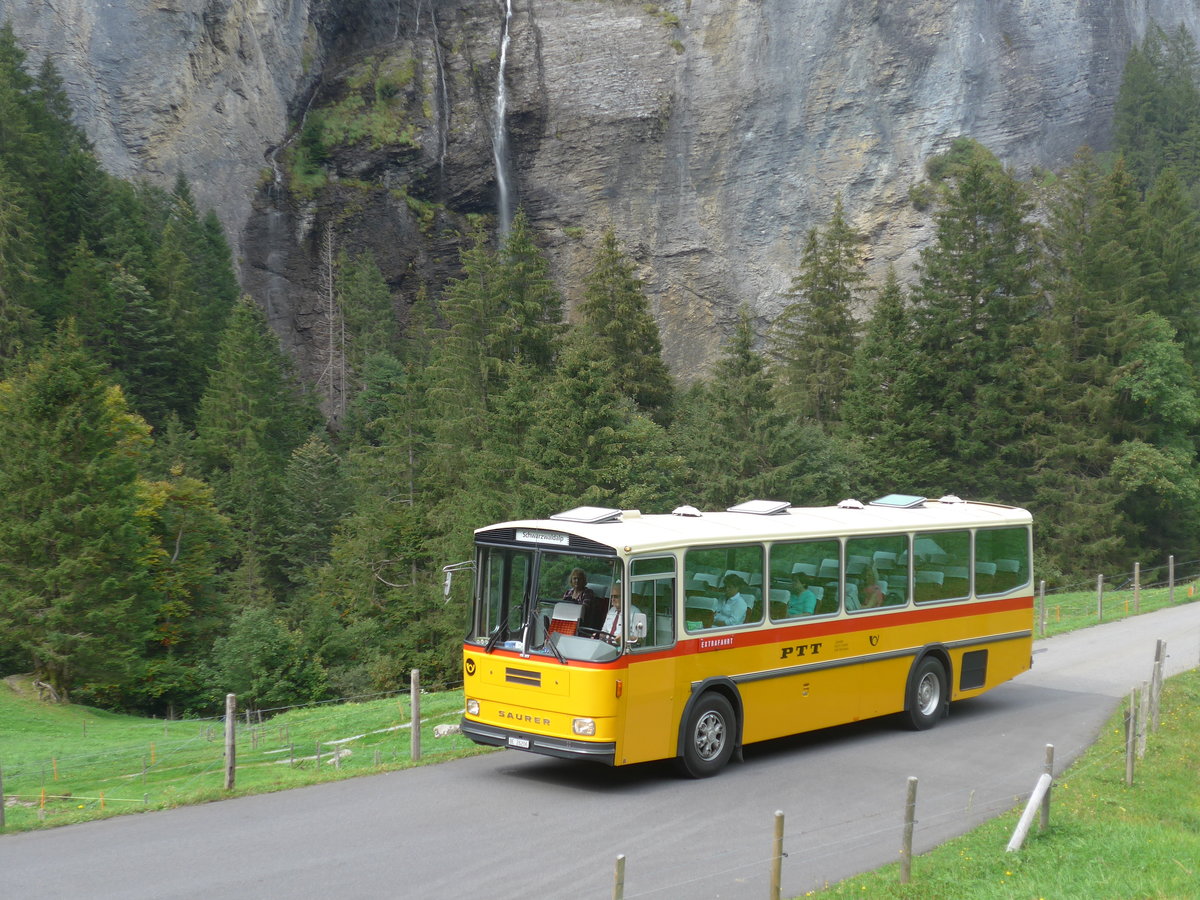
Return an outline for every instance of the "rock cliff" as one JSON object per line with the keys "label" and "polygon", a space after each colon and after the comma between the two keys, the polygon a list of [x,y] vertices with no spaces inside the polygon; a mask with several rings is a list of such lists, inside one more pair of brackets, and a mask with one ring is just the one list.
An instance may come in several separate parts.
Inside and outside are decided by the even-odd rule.
{"label": "rock cliff", "polygon": [[[1191,0],[1022,0],[666,0],[657,4],[622,0],[512,0],[506,68],[507,132],[514,195],[528,211],[564,285],[575,285],[602,227],[611,224],[638,265],[662,328],[667,359],[679,374],[692,375],[712,362],[741,302],[752,305],[761,331],[781,309],[808,228],[823,224],[837,195],[863,235],[873,272],[893,263],[903,275],[928,237],[928,219],[906,202],[927,158],[962,134],[978,139],[1019,172],[1062,166],[1081,143],[1105,149],[1125,55],[1153,23],[1200,32],[1200,12]],[[497,210],[492,132],[506,0],[0,0],[0,16],[10,19],[35,63],[51,54],[105,165],[114,173],[172,179],[179,170],[191,179],[200,202],[218,209],[241,256],[244,285],[268,308],[273,324],[302,361],[310,359],[322,239],[348,250],[373,249],[404,310],[422,281],[436,286],[453,272],[466,216]],[[298,191],[285,168],[309,116],[323,113],[327,126],[350,107],[376,113],[367,128],[343,128],[317,183]]]}

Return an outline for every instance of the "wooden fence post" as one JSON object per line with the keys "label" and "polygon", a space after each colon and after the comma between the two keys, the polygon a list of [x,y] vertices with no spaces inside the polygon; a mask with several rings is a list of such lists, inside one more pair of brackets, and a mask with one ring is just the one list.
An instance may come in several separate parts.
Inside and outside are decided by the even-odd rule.
{"label": "wooden fence post", "polygon": [[411,751],[410,755],[413,762],[419,761],[421,753],[420,718],[420,682],[419,669],[412,669],[410,681],[411,703]]}
{"label": "wooden fence post", "polygon": [[1133,588],[1134,610],[1135,615],[1140,612],[1140,562],[1134,562]]}
{"label": "wooden fence post", "polygon": [[1146,751],[1149,722],[1150,695],[1151,691],[1149,682],[1143,682],[1139,698],[1137,737],[1137,759],[1143,759]]}
{"label": "wooden fence post", "polygon": [[1173,554],[1168,557],[1168,574],[1169,596],[1169,603],[1174,605],[1175,587],[1175,573],[1174,568],[1175,558]]}
{"label": "wooden fence post", "polygon": [[624,894],[624,884],[625,862],[626,858],[624,854],[619,854],[616,858],[614,873],[614,877],[612,895],[612,900],[623,900]]}
{"label": "wooden fence post", "polygon": [[1052,778],[1049,774],[1043,773],[1039,779],[1006,849],[1007,852],[1014,852],[1020,849],[1031,825],[1036,811],[1041,804],[1046,793],[1049,789]]}
{"label": "wooden fence post", "polygon": [[1051,784],[1047,789],[1043,798],[1039,824],[1039,831],[1044,831],[1049,825],[1051,790],[1053,782],[1054,754],[1054,744],[1047,744],[1045,748],[1045,763],[1044,772],[1051,777]]}
{"label": "wooden fence post", "polygon": [[1046,634],[1047,617],[1046,602],[1046,582],[1044,578],[1039,581],[1039,612],[1040,634],[1044,638]]}
{"label": "wooden fence post", "polygon": [[909,776],[907,783],[907,790],[905,810],[905,821],[902,842],[900,866],[900,884],[908,884],[911,879],[911,868],[913,835],[915,820],[915,809],[918,778]]}
{"label": "wooden fence post", "polygon": [[774,815],[775,819],[770,887],[770,900],[780,900],[781,894],[781,875],[783,852],[784,822],[784,815],[781,810],[777,810]]}
{"label": "wooden fence post", "polygon": [[1103,597],[1104,577],[1102,573],[1097,576],[1096,598],[1097,596],[1097,617],[1098,621],[1103,621]]}
{"label": "wooden fence post", "polygon": [[1166,653],[1166,642],[1161,639],[1157,641],[1154,666],[1152,678],[1152,685],[1150,701],[1150,728],[1151,732],[1157,732],[1160,724],[1160,701],[1163,684],[1163,675]]}
{"label": "wooden fence post", "polygon": [[1127,786],[1132,786],[1134,781],[1134,764],[1136,741],[1137,715],[1137,694],[1136,689],[1131,692],[1125,714],[1126,744],[1126,761],[1125,782]]}
{"label": "wooden fence post", "polygon": [[225,771],[224,786],[225,790],[231,790],[235,787],[236,743],[235,735],[236,729],[236,711],[237,707],[235,694],[229,693],[226,697],[225,732]]}

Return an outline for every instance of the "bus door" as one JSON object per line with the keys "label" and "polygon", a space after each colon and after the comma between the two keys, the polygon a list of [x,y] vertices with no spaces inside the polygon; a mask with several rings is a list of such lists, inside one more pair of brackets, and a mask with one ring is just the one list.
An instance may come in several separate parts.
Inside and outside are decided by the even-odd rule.
{"label": "bus door", "polygon": [[673,556],[635,558],[630,565],[629,614],[625,620],[632,623],[634,614],[641,612],[646,616],[646,635],[626,642],[627,664],[623,696],[625,715],[623,737],[618,749],[618,764],[674,756],[678,724],[675,720],[677,703],[676,661],[669,651],[676,643],[676,562]]}

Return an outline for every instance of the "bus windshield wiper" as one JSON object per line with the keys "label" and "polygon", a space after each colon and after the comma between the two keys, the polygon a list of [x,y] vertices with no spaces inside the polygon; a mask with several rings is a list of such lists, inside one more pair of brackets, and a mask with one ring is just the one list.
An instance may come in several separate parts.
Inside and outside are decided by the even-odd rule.
{"label": "bus windshield wiper", "polygon": [[563,665],[567,665],[567,660],[566,658],[557,647],[554,642],[552,633],[548,633],[544,642],[544,646],[549,647],[551,651],[554,655]]}
{"label": "bus windshield wiper", "polygon": [[500,636],[504,630],[502,622],[495,629],[485,645],[485,652],[489,654],[494,651],[495,647],[499,640]]}

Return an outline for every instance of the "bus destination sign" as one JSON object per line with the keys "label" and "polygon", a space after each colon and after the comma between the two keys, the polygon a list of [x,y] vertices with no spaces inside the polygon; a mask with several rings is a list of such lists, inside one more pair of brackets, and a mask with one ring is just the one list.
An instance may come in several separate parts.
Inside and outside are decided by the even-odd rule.
{"label": "bus destination sign", "polygon": [[516,532],[516,539],[523,542],[544,543],[553,544],[563,546],[569,546],[569,538],[566,534],[554,532],[538,530],[518,529]]}

